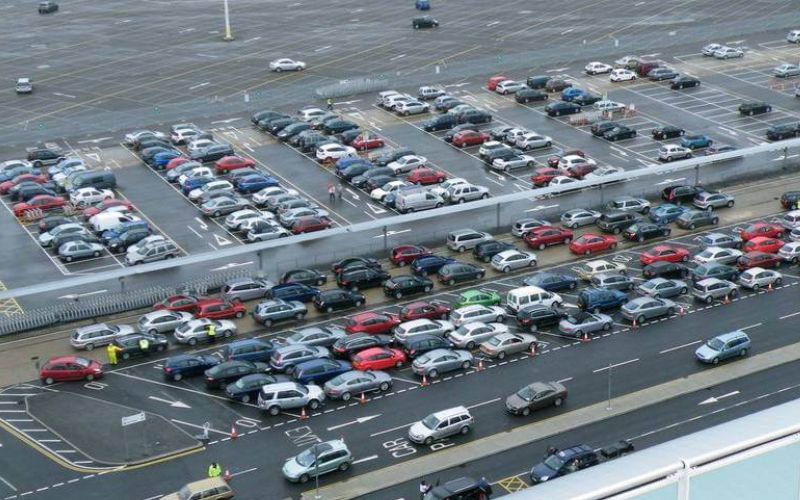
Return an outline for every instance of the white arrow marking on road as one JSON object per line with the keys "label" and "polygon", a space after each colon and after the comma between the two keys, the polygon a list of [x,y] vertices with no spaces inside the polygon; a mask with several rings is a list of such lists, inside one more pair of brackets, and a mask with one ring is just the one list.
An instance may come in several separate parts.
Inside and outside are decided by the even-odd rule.
{"label": "white arrow marking on road", "polygon": [[360,99],[355,99],[357,100],[343,101],[336,102],[333,104],[340,105],[347,105],[359,102],[362,100]]}
{"label": "white arrow marking on road", "polygon": [[212,121],[211,124],[220,124],[218,123],[227,124],[237,120],[242,119],[239,117],[232,117],[234,118],[230,118],[222,120]]}
{"label": "white arrow marking on road", "polygon": [[93,139],[78,141],[78,145],[79,144],[93,143],[96,144],[105,140],[108,140],[113,138],[111,137],[100,137],[102,138]]}
{"label": "white arrow marking on road", "polygon": [[535,207],[531,209],[525,210],[525,212],[531,212],[543,210],[552,208],[556,208],[560,205],[556,204],[554,205],[550,205],[544,206],[540,205]]}
{"label": "white arrow marking on road", "polygon": [[711,397],[699,403],[698,405],[704,405],[718,402],[719,400],[734,396],[740,394],[740,391],[737,390],[717,397]]}
{"label": "white arrow marking on road", "polygon": [[231,241],[217,234],[214,234],[214,237],[217,244],[221,246],[225,246],[231,244]]}
{"label": "white arrow marking on road", "polygon": [[565,71],[569,69],[568,67],[564,67],[545,71],[548,73],[553,73]]}
{"label": "white arrow marking on road", "polygon": [[349,188],[346,188],[346,191],[356,200],[360,200],[359,195]]}
{"label": "white arrow marking on road", "polygon": [[218,271],[225,270],[238,267],[245,266],[252,264],[252,260],[247,262],[239,263],[232,262],[234,263],[229,263],[219,267],[210,269],[213,271]]}
{"label": "white arrow marking on road", "polygon": [[379,238],[383,238],[385,236],[391,236],[404,233],[409,232],[412,230],[410,229],[407,229],[403,230],[395,231],[393,230],[387,231],[385,235],[384,234],[380,234],[376,236],[372,237],[375,239]]}
{"label": "white arrow marking on road", "polygon": [[178,408],[190,409],[190,406],[180,401],[173,401],[153,396],[147,397],[152,400],[162,402],[170,405],[171,407]]}
{"label": "white arrow marking on road", "polygon": [[89,157],[89,158],[94,160],[98,162],[100,161],[100,157],[98,153],[85,153],[85,156]]}
{"label": "white arrow marking on road", "polygon": [[686,180],[684,179],[686,178],[670,179],[668,178],[661,182],[656,184],[657,185],[662,185],[674,183],[682,181]]}
{"label": "white arrow marking on road", "polygon": [[378,414],[376,415],[367,416],[363,417],[360,417],[355,420],[327,428],[327,431],[331,431],[352,425],[357,424],[363,423],[378,417],[382,414]]}
{"label": "white arrow marking on road", "polygon": [[375,206],[367,202],[366,206],[375,214],[379,214],[386,213],[386,210]]}
{"label": "white arrow marking on road", "polygon": [[628,156],[628,153],[614,146],[610,146],[610,150],[611,149],[615,151],[624,156]]}
{"label": "white arrow marking on road", "polygon": [[55,92],[53,94],[58,96],[74,99],[77,97],[73,95],[72,95]]}
{"label": "white arrow marking on road", "polygon": [[198,223],[201,228],[202,229],[207,231],[208,229],[208,228],[207,224],[198,217],[195,217],[195,219]]}

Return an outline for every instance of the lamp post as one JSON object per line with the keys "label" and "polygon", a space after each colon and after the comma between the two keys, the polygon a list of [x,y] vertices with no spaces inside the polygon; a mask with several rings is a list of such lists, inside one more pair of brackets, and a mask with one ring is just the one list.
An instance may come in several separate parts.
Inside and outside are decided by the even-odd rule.
{"label": "lamp post", "polygon": [[315,480],[315,494],[314,498],[318,500],[321,498],[319,491],[319,483],[318,454],[318,445],[316,442],[314,445],[314,458]]}
{"label": "lamp post", "polygon": [[225,33],[223,39],[225,41],[231,41],[234,39],[231,33],[230,22],[229,7],[228,0],[223,0],[224,4],[225,28]]}

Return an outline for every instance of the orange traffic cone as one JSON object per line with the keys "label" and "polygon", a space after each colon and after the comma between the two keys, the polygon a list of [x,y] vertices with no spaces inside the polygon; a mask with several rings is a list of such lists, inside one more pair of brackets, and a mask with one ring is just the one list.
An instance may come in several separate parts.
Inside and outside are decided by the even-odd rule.
{"label": "orange traffic cone", "polygon": [[537,355],[537,346],[536,344],[532,344],[530,348],[530,351],[529,356],[531,356],[532,357]]}
{"label": "orange traffic cone", "polygon": [[634,318],[632,322],[632,329],[634,330],[638,329],[638,325],[636,319]]}
{"label": "orange traffic cone", "polygon": [[479,362],[476,368],[476,371],[480,371],[484,370],[483,360],[481,359],[479,359]]}
{"label": "orange traffic cone", "polygon": [[223,478],[226,482],[231,480],[232,476],[229,470],[230,469],[226,469],[223,475]]}
{"label": "orange traffic cone", "polygon": [[360,397],[359,399],[359,403],[361,404],[365,404],[366,402],[366,400],[365,393],[362,392]]}
{"label": "orange traffic cone", "polygon": [[771,283],[769,283],[767,288],[767,292],[772,292],[773,290],[773,284]]}
{"label": "orange traffic cone", "polygon": [[235,423],[231,426],[230,438],[233,440],[238,438],[238,434]]}
{"label": "orange traffic cone", "polygon": [[423,374],[421,386],[428,386],[429,384],[427,378],[425,374]]}
{"label": "orange traffic cone", "polygon": [[306,420],[309,419],[304,406],[301,410],[301,413],[299,417],[299,420]]}
{"label": "orange traffic cone", "polygon": [[729,304],[731,303],[730,299],[729,294],[726,294],[723,300],[724,305],[725,304]]}
{"label": "orange traffic cone", "polygon": [[585,331],[583,335],[581,338],[581,342],[583,343],[587,343],[591,340],[590,339],[587,332],[586,334]]}
{"label": "orange traffic cone", "polygon": [[684,307],[680,306],[678,310],[678,315],[681,317],[685,316],[686,313]]}

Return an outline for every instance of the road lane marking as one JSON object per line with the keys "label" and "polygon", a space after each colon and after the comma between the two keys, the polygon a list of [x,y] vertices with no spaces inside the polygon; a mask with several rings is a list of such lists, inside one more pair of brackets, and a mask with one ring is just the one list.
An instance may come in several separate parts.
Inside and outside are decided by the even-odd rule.
{"label": "road lane marking", "polygon": [[639,357],[634,359],[630,360],[611,365],[601,368],[594,370],[593,369],[593,373],[598,373],[607,370],[615,368],[621,366],[637,362],[639,361]]}
{"label": "road lane marking", "polygon": [[482,406],[494,403],[499,401],[502,399],[499,397],[496,398],[469,406],[465,407],[468,409],[473,409]]}
{"label": "road lane marking", "polygon": [[356,460],[352,462],[353,465],[361,463],[372,460],[378,458],[378,455],[372,455],[367,457],[366,457]]}
{"label": "road lane marking", "polygon": [[1,475],[0,477],[0,481],[1,481],[11,489],[15,492],[19,491],[18,490],[16,487],[4,478]]}
{"label": "road lane marking", "polygon": [[670,352],[687,347],[697,344],[702,342],[702,340],[697,340],[692,342],[691,342],[663,350],[658,353],[660,354],[664,354]]}
{"label": "road lane marking", "polygon": [[799,315],[800,315],[800,311],[793,313],[779,317],[780,320],[786,319],[792,317]]}
{"label": "road lane marking", "polygon": [[746,330],[756,328],[762,326],[762,323],[757,323],[755,324],[744,327],[738,329],[744,331]]}
{"label": "road lane marking", "polygon": [[409,427],[415,423],[417,421],[405,424],[388,429],[374,433],[370,434],[370,437],[374,437],[402,429]]}

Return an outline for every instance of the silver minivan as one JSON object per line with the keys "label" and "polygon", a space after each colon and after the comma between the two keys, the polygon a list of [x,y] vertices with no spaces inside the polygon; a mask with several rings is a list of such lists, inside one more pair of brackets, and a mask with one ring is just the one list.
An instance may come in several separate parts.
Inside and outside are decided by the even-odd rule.
{"label": "silver minivan", "polygon": [[404,213],[443,207],[444,201],[440,196],[429,191],[414,191],[410,192],[400,191],[395,198],[395,206],[399,212]]}
{"label": "silver minivan", "polygon": [[238,278],[227,282],[222,290],[221,298],[229,302],[238,302],[263,298],[267,296],[274,285],[271,281],[265,279],[255,278]]}
{"label": "silver minivan", "polygon": [[134,328],[128,325],[112,325],[103,323],[80,327],[74,332],[70,338],[70,344],[75,348],[90,351],[96,347],[106,345],[112,342],[115,338],[130,334],[135,333]]}
{"label": "silver minivan", "polygon": [[494,239],[490,234],[483,232],[470,229],[461,229],[450,232],[447,237],[447,247],[453,250],[461,252],[472,249],[480,243]]}
{"label": "silver minivan", "polygon": [[125,258],[127,265],[133,265],[157,261],[175,257],[179,254],[179,250],[176,244],[170,240],[164,239],[150,241],[140,246],[138,245],[129,247]]}
{"label": "silver minivan", "polygon": [[323,389],[315,385],[309,385],[305,386],[295,382],[282,382],[263,386],[258,397],[258,406],[273,416],[277,415],[284,410],[304,407],[308,406],[309,410],[316,410],[325,401],[325,395]]}
{"label": "silver minivan", "polygon": [[696,283],[692,290],[692,294],[696,300],[702,301],[709,304],[716,299],[725,299],[729,300],[738,296],[738,286],[732,282],[715,278],[707,278]]}
{"label": "silver minivan", "polygon": [[427,416],[422,420],[411,425],[408,432],[409,439],[415,443],[429,445],[434,441],[458,434],[465,434],[469,433],[474,422],[474,420],[467,408],[461,406],[456,407],[436,412]]}

